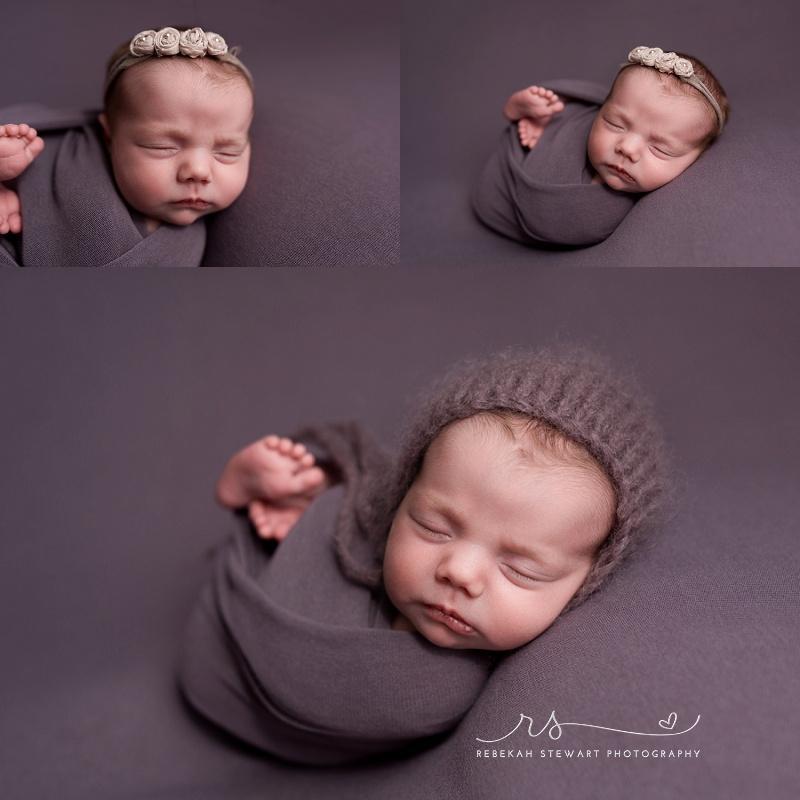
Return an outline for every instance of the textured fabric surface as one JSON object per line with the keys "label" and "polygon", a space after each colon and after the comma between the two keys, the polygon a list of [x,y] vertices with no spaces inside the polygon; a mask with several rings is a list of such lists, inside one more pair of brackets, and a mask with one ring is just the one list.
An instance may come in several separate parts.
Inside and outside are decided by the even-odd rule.
{"label": "textured fabric surface", "polygon": [[451,732],[477,698],[488,677],[493,658],[485,652],[438,649],[417,634],[391,631],[391,618],[368,590],[345,579],[335,558],[333,538],[344,490],[339,486],[322,495],[308,510],[286,540],[273,553],[265,548],[242,516],[229,544],[219,555],[212,578],[193,612],[182,650],[181,686],[194,707],[227,730],[274,755],[304,764],[333,765],[424,746],[435,736]]}
{"label": "textured fabric surface", "polygon": [[548,86],[565,100],[565,108],[550,121],[536,145],[530,150],[520,144],[516,124],[507,125],[495,151],[484,168],[473,190],[472,200],[475,212],[486,225],[501,234],[524,243],[581,246],[595,244],[608,238],[634,206],[638,195],[613,191],[603,184],[593,184],[586,153],[589,132],[598,109],[608,90],[599,85],[584,93],[582,81],[548,81]]}
{"label": "textured fabric surface", "polygon": [[[796,368],[800,274],[793,270],[542,270],[483,268],[405,270],[397,275],[371,270],[126,271],[100,281],[88,273],[2,271],[0,285],[0,373],[7,388],[0,398],[3,449],[0,562],[1,690],[0,761],[4,799],[201,800],[275,798],[581,797],[796,799],[800,780],[795,756],[800,665],[797,629],[800,554],[797,543],[800,375]],[[223,541],[230,515],[213,506],[213,483],[232,451],[270,431],[291,433],[310,420],[357,418],[389,446],[420,392],[453,361],[514,345],[544,345],[579,342],[632,369],[656,405],[681,478],[682,498],[659,535],[600,591],[495,670],[477,703],[446,740],[413,756],[370,760],[365,765],[316,768],[289,765],[223,735],[182,704],[176,679],[180,640],[199,591],[212,574],[207,552]],[[700,749],[697,759],[614,758],[613,751],[653,746],[643,737],[565,725],[559,741],[517,730],[505,746],[533,750],[534,758],[477,758],[478,739],[500,739],[526,714],[538,733],[554,710],[558,720],[647,733],[668,732],[657,723],[676,713],[675,732],[701,720],[689,734],[657,739],[659,749]],[[563,755],[580,746],[600,751],[592,761]]]}
{"label": "textured fabric surface", "polygon": [[[206,240],[205,221],[188,226],[162,225],[150,235],[144,235],[135,220],[140,216],[131,211],[117,191],[96,114],[34,106],[18,106],[12,109],[0,109],[0,119],[26,121],[36,128],[45,141],[45,151],[13,182],[23,213],[23,231],[15,238],[15,258],[4,258],[7,251],[0,247],[0,265],[32,267],[196,267],[200,265]],[[85,124],[76,125],[82,116]]]}
{"label": "textured fabric surface", "polygon": [[[700,5],[686,0],[644,7],[636,0],[612,0],[600,9],[590,0],[566,0],[546,6],[518,0],[493,5],[479,0],[408,0],[405,5],[403,80],[403,260],[412,263],[574,266],[717,266],[797,266],[800,262],[800,231],[794,221],[800,217],[800,159],[796,145],[800,108],[794,99],[800,91],[800,77],[794,63],[795,32],[800,26],[800,8],[787,0],[767,0],[757,6],[728,6],[718,0]],[[732,105],[731,119],[720,139],[690,168],[670,184],[643,197],[609,238],[595,246],[564,252],[522,245],[495,235],[477,221],[469,203],[472,187],[497,143],[503,105],[512,92],[535,83],[546,85],[556,76],[592,80],[608,87],[632,46],[650,44],[695,55],[708,64],[726,89]]]}
{"label": "textured fabric surface", "polygon": [[233,206],[209,220],[204,266],[322,266],[397,263],[399,256],[400,217],[399,98],[399,10],[392,5],[350,0],[335,4],[314,0],[291,2],[244,0],[225,5],[204,0],[149,0],[116,7],[111,15],[99,0],[79,0],[68,7],[51,0],[33,0],[3,19],[0,62],[15,73],[15,80],[0,88],[0,107],[34,101],[58,108],[94,108],[101,104],[106,60],[119,43],[144,29],[187,23],[219,32],[231,46],[241,46],[241,59],[254,75],[256,100],[250,180],[244,192]]}

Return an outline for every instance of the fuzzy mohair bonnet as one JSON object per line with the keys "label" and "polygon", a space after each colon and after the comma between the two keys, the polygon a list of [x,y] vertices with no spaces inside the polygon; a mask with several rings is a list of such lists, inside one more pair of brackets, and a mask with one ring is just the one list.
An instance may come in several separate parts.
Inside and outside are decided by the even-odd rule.
{"label": "fuzzy mohair bonnet", "polygon": [[663,439],[650,407],[634,381],[612,370],[606,360],[584,349],[509,351],[460,363],[433,387],[414,414],[405,435],[397,458],[380,469],[376,460],[352,496],[352,506],[344,510],[335,545],[342,570],[353,580],[372,587],[381,586],[381,567],[386,540],[396,510],[420,470],[427,448],[446,425],[482,412],[511,412],[540,420],[586,448],[604,470],[617,494],[616,516],[609,534],[599,549],[592,569],[567,608],[573,608],[598,589],[629,553],[634,543],[659,521],[665,495],[666,475]]}

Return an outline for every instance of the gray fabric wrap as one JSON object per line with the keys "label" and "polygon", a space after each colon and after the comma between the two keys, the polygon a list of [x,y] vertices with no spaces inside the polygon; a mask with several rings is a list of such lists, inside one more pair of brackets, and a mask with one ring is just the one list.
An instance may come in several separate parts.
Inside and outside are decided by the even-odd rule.
{"label": "gray fabric wrap", "polygon": [[274,551],[258,540],[245,518],[240,517],[230,540],[217,552],[213,575],[194,610],[187,629],[180,666],[180,682],[185,696],[200,713],[238,737],[283,759],[305,764],[333,765],[391,752],[399,753],[425,746],[455,727],[479,695],[489,674],[492,657],[479,651],[456,651],[434,647],[416,633],[392,631],[391,619],[370,590],[346,579],[339,568],[332,541],[347,490],[346,484],[326,492],[312,504],[290,534]]}
{"label": "gray fabric wrap", "polygon": [[478,217],[489,227],[506,236],[524,243],[570,246],[586,246],[602,241],[611,235],[634,205],[638,195],[614,191],[604,184],[592,184],[586,153],[589,132],[596,113],[607,92],[604,87],[583,81],[553,80],[544,84],[565,98],[565,109],[553,117],[532,149],[523,148],[519,141],[515,122],[508,125],[495,152],[491,155],[474,189],[473,206]]}
{"label": "gray fabric wrap", "polygon": [[0,265],[33,267],[78,266],[139,267],[144,266],[195,267],[200,265],[205,245],[205,222],[201,220],[189,226],[162,225],[152,234],[144,236],[117,190],[95,112],[51,109],[35,105],[0,109],[0,120],[27,122],[43,135],[46,145],[41,155],[10,185],[19,194],[23,219],[22,235],[9,238],[0,249]]}

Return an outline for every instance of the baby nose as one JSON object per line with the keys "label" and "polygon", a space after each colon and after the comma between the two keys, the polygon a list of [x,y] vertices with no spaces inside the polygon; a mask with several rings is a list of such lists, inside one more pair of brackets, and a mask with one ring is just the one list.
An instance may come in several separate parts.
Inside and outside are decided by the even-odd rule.
{"label": "baby nose", "polygon": [[628,158],[632,161],[638,161],[639,157],[639,144],[636,136],[632,135],[622,136],[617,142],[616,152]]}
{"label": "baby nose", "polygon": [[468,549],[453,550],[440,560],[436,573],[437,579],[450,584],[456,588],[464,590],[468,595],[475,597],[481,594],[484,584],[483,569],[478,554]]}
{"label": "baby nose", "polygon": [[198,150],[187,150],[180,164],[177,177],[180,182],[191,182],[208,183],[211,178],[211,172],[209,159],[205,154]]}

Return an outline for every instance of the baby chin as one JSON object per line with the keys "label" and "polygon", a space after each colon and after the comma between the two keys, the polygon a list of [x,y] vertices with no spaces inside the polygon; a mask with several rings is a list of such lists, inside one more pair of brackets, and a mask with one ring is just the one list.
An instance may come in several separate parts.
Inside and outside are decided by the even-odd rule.
{"label": "baby chin", "polygon": [[211,213],[217,210],[213,204],[209,203],[203,203],[196,201],[185,201],[187,202],[170,203],[157,216],[161,221],[180,226],[186,226],[191,224],[201,217]]}

